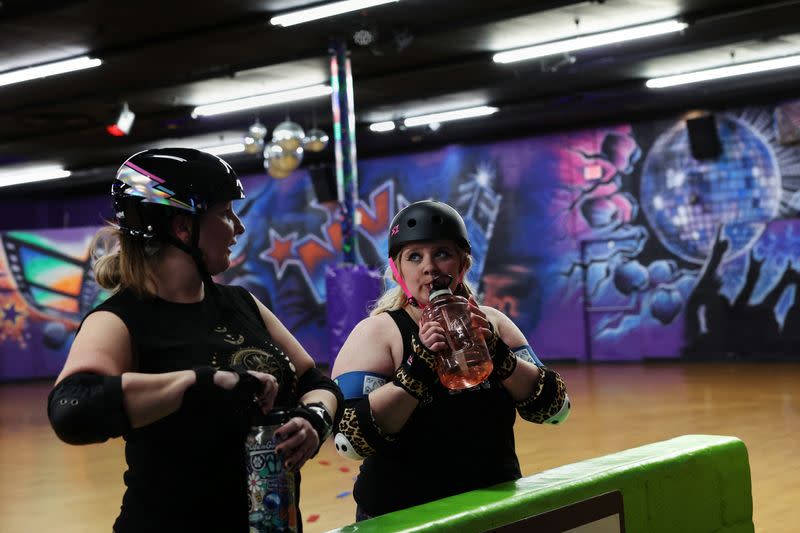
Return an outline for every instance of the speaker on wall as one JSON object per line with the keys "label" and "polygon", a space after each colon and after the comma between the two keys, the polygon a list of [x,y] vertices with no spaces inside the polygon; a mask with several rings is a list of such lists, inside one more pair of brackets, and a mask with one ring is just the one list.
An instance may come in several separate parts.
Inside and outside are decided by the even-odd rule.
{"label": "speaker on wall", "polygon": [[307,168],[311,179],[316,198],[319,203],[338,202],[338,195],[336,179],[333,167],[329,163],[313,164]]}
{"label": "speaker on wall", "polygon": [[715,118],[713,114],[708,114],[703,116],[686,120],[686,124],[691,152],[692,156],[698,160],[718,158],[722,152],[722,148],[717,129]]}

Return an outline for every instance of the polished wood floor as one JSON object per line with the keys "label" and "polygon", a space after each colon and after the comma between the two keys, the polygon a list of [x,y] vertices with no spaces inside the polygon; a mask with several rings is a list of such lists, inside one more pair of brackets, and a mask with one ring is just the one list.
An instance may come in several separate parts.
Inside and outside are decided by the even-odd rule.
{"label": "polished wood floor", "polygon": [[[734,435],[744,441],[750,453],[756,532],[797,532],[800,522],[800,391],[800,364],[720,364],[556,365],[567,381],[574,408],[569,422],[560,428],[517,423],[517,447],[524,475],[684,434]],[[55,531],[66,533],[109,531],[119,508],[122,493],[123,449],[121,441],[76,448],[63,444],[52,434],[46,419],[45,404],[49,383],[0,385],[0,533]],[[302,505],[306,532],[315,533],[351,522],[355,506],[350,493],[358,464],[339,457],[328,442],[317,458],[303,469]]]}

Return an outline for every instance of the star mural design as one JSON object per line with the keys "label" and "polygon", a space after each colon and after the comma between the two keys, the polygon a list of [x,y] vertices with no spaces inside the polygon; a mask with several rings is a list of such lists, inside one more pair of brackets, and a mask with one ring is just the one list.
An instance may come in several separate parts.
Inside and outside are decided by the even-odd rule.
{"label": "star mural design", "polygon": [[275,266],[277,280],[281,280],[286,268],[291,264],[300,264],[293,251],[293,247],[298,235],[296,232],[291,233],[284,237],[274,230],[270,228],[269,232],[270,238],[270,247],[259,255],[260,259],[270,262]]}
{"label": "star mural design", "polygon": [[19,296],[12,293],[10,297],[0,294],[0,343],[9,341],[16,342],[19,346],[24,348],[26,346],[25,337],[25,331],[27,327],[27,314],[25,303],[18,300]]}
{"label": "star mural design", "polygon": [[3,322],[8,321],[12,323],[10,324],[15,324],[18,317],[20,317],[20,313],[17,310],[13,302],[6,306],[3,310]]}

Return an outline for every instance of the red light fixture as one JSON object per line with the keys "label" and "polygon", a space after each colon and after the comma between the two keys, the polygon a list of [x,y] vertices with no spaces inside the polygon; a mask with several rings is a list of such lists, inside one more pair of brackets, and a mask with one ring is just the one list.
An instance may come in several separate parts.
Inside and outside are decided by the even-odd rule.
{"label": "red light fixture", "polygon": [[106,130],[111,136],[120,137],[128,135],[135,119],[135,115],[129,108],[127,102],[125,102],[115,123],[106,126]]}

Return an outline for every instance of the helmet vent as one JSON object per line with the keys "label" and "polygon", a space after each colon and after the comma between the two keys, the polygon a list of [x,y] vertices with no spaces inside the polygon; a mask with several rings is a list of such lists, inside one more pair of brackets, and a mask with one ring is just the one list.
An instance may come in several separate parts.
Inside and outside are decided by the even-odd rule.
{"label": "helmet vent", "polygon": [[417,223],[416,219],[412,218],[407,221],[407,225],[410,229],[411,228],[415,227]]}
{"label": "helmet vent", "polygon": [[441,216],[437,215],[435,215],[432,217],[432,221],[434,224],[441,225],[443,224],[443,220]]}

